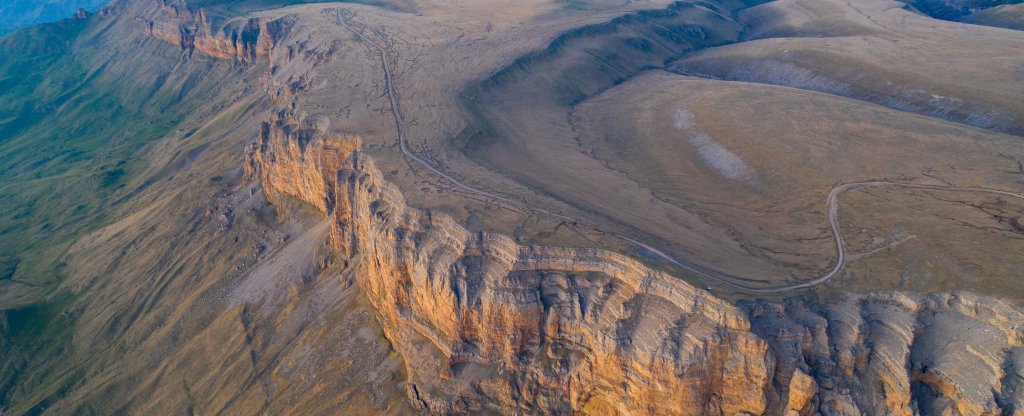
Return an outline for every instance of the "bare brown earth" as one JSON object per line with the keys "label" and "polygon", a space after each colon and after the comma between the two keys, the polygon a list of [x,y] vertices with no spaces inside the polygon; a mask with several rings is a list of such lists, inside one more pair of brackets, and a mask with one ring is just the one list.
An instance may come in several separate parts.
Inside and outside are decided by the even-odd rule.
{"label": "bare brown earth", "polygon": [[[946,186],[978,186],[1017,191],[1022,180],[1013,155],[1020,153],[1018,138],[827,95],[765,85],[683,78],[669,74],[648,74],[581,104],[573,114],[580,149],[621,176],[648,185],[660,204],[699,213],[702,221],[718,226],[747,253],[729,253],[719,247],[708,248],[722,257],[720,270],[765,281],[805,281],[824,274],[836,256],[826,218],[826,195],[837,184],[879,180]],[[1012,222],[1024,207],[1019,198],[992,196],[982,193],[875,188],[850,191],[839,196],[839,222],[849,253],[874,253],[853,258],[859,269],[901,271],[900,282],[913,290],[928,291],[963,283],[966,262],[988,283],[975,289],[1005,296],[1020,296],[1016,282],[1022,239]],[[919,247],[931,244],[942,245],[945,260],[930,266],[934,253]],[[964,241],[985,249],[955,248]],[[848,287],[857,280],[839,278],[836,283]],[[885,253],[886,262],[873,263],[878,253]],[[878,198],[868,207],[859,206],[866,198]],[[653,229],[670,230],[668,221]],[[680,116],[690,125],[680,129]]]}
{"label": "bare brown earth", "polygon": [[[106,223],[77,239],[59,258],[66,278],[43,294],[6,290],[1,323],[0,405],[11,414],[413,414],[928,414],[1003,415],[1024,410],[1024,331],[1019,310],[1022,203],[995,194],[892,187],[855,188],[843,193],[837,211],[848,262],[820,289],[776,294],[768,301],[674,265],[665,257],[720,273],[734,283],[772,289],[812,281],[837,265],[825,200],[837,184],[869,181],[1021,192],[1019,121],[1013,32],[933,21],[882,3],[813,2],[670,4],[666,2],[416,1],[390,7],[332,3],[260,8],[246,16],[210,18],[182,1],[122,1],[90,19],[112,51],[155,51],[109,56],[112,78],[145,64],[223,85],[173,133],[138,149],[147,167],[127,181]],[[760,59],[747,48],[781,27],[808,37],[771,40],[824,53],[853,43],[844,55],[862,72],[898,62],[861,80],[891,79],[900,87],[878,88],[915,103],[924,93],[954,107],[900,107],[874,96],[688,77],[662,70],[667,66],[706,77]],[[937,47],[938,43],[976,49],[971,66]],[[908,76],[912,64],[947,59],[948,66]],[[909,43],[898,60],[887,43]]]}
{"label": "bare brown earth", "polygon": [[1020,135],[1024,130],[1019,97],[1022,92],[1019,55],[1024,45],[1024,33],[937,20],[909,12],[893,1],[873,0],[854,4],[841,1],[806,2],[797,0],[769,3],[745,10],[739,18],[749,24],[748,42],[693,54],[671,65],[679,72],[723,79],[766,83],[824,92],[863,100],[906,111],[918,113],[980,127]]}
{"label": "bare brown earth", "polygon": [[[365,156],[353,151],[342,164],[334,190],[307,201],[314,205],[333,200],[332,241],[342,257],[348,257],[356,280],[379,313],[387,336],[406,362],[408,396],[415,407],[435,414],[524,413],[639,414],[931,414],[997,414],[1020,407],[1018,358],[1021,342],[1020,312],[1002,301],[970,295],[913,296],[894,292],[852,296],[814,308],[796,299],[785,303],[751,302],[738,307],[619,254],[602,250],[521,246],[505,235],[469,232],[444,214],[409,209],[400,193]],[[269,150],[291,147],[278,141],[295,138],[264,137],[251,163],[275,196],[284,190],[273,184],[286,177],[296,158]],[[344,147],[344,139],[323,136],[302,159],[319,159],[317,147]]]}

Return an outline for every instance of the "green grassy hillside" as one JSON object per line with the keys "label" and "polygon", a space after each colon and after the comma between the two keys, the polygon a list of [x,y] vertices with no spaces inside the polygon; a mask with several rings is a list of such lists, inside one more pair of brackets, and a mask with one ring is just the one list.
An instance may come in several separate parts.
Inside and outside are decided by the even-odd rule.
{"label": "green grassy hillside", "polygon": [[67,252],[80,237],[136,210],[127,200],[175,174],[175,169],[199,153],[211,137],[196,137],[196,119],[224,108],[251,78],[240,68],[206,59],[184,60],[181,49],[152,40],[134,38],[115,22],[95,18],[88,20],[68,20],[15,32],[0,40],[0,140],[0,357],[0,408],[36,403],[27,407],[15,407],[33,414],[73,382],[74,367],[89,361],[73,343],[76,317],[68,310],[81,305],[80,293],[68,288]]}

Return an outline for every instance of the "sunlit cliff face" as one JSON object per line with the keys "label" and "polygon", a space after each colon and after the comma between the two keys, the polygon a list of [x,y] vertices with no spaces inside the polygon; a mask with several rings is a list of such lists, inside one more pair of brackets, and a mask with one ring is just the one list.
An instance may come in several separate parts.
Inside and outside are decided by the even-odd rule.
{"label": "sunlit cliff face", "polygon": [[[757,302],[737,307],[618,254],[599,250],[520,246],[506,236],[468,232],[444,214],[411,210],[395,187],[384,180],[371,161],[359,153],[356,140],[301,130],[301,122],[278,119],[266,124],[249,162],[271,200],[287,194],[324,209],[332,218],[334,248],[348,257],[359,285],[382,318],[388,339],[402,356],[410,377],[408,395],[417,406],[435,412],[582,412],[588,414],[776,414],[827,412],[831,414],[913,414],[923,405],[957,409],[964,414],[996,414],[1008,403],[1019,403],[1023,395],[1016,393],[1023,336],[1020,313],[1001,302],[964,295],[917,297],[894,293],[859,296],[815,310],[796,301],[780,304]],[[938,342],[946,333],[967,333],[974,337],[971,346]]]}
{"label": "sunlit cliff face", "polygon": [[[85,236],[62,257],[73,299],[51,313],[66,329],[56,376],[37,376],[25,353],[1,367],[0,396],[36,401],[27,405],[0,402],[23,412],[88,413],[353,413],[665,415],[1020,415],[1024,406],[1024,317],[1015,305],[990,297],[960,293],[917,294],[891,291],[852,294],[821,302],[808,299],[727,301],[627,255],[603,249],[529,245],[502,233],[471,231],[451,215],[407,202],[393,158],[420,170],[392,141],[394,119],[378,63],[390,55],[361,38],[333,39],[291,12],[238,16],[221,23],[182,1],[124,0],[129,16],[110,25],[161,48],[162,64],[184,72],[217,69],[231,87],[193,123],[137,147],[158,153],[160,163],[118,195],[124,217]],[[755,157],[741,156],[695,123],[695,110],[672,106],[667,123],[706,168],[731,183],[754,187],[773,178],[768,169],[755,169]],[[597,3],[571,2],[573,11],[541,12],[519,3],[515,20],[487,26],[486,32],[511,29],[594,7],[601,30],[576,31],[571,40],[588,47],[591,34],[617,33]],[[429,93],[407,77],[398,96],[426,117],[444,106],[409,102]],[[362,87],[368,92],[362,103],[343,109],[323,104]],[[343,16],[332,3],[301,10],[321,23]],[[397,34],[395,40],[421,47],[429,36],[368,26],[359,29]],[[14,325],[0,312],[0,353],[28,344],[6,343]],[[363,111],[375,117],[365,130],[388,137],[385,141],[362,132],[351,114]],[[710,4],[693,4],[704,20],[727,19]],[[683,24],[665,35],[708,33]],[[622,20],[641,24],[660,15],[656,11]],[[719,69],[695,53],[692,68]],[[498,6],[478,2],[465,7],[478,12]],[[360,60],[332,66],[343,52]],[[423,31],[443,30],[439,22],[430,22]],[[345,70],[362,75],[337,81]],[[402,53],[406,64],[424,57]],[[332,35],[352,35],[336,26]],[[242,86],[234,76],[254,81]],[[316,93],[322,102],[304,101]]]}
{"label": "sunlit cliff face", "polygon": [[249,63],[260,57],[266,57],[277,40],[283,37],[293,22],[289,18],[277,19],[267,22],[257,18],[247,19],[220,27],[213,26],[202,9],[194,9],[186,4],[178,3],[168,3],[159,0],[154,2],[157,6],[148,21],[142,22],[148,35],[182,47],[186,50],[217,58]]}

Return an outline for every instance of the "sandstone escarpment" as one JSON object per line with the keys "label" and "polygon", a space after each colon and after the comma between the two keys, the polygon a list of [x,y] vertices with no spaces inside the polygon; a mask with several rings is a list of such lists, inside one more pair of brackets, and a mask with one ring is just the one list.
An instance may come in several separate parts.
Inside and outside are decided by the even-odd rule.
{"label": "sandstone escarpment", "polygon": [[155,0],[155,10],[147,13],[144,22],[146,35],[177,45],[190,54],[195,52],[208,56],[245,63],[253,62],[258,57],[264,57],[268,55],[275,44],[284,37],[294,22],[288,17],[268,21],[258,18],[229,21],[221,25],[213,23],[202,9],[195,9],[182,1],[166,0]]}
{"label": "sandstone escarpment", "polygon": [[261,85],[272,100],[280,107],[287,108],[293,105],[290,101],[296,94],[308,90],[314,82],[313,69],[329,61],[342,46],[342,42],[336,39],[307,37],[298,39],[293,35],[301,31],[294,15],[287,15],[271,19],[259,17],[243,19],[234,18],[229,20],[210,18],[204,9],[195,7],[182,0],[155,0],[146,7],[144,3],[131,9],[140,16],[136,19],[143,24],[145,35],[180,47],[189,57],[194,53],[246,65],[262,62],[267,64],[268,69],[260,79]]}
{"label": "sandstone escarpment", "polygon": [[505,236],[468,233],[445,216],[409,210],[396,192],[390,191],[366,160],[357,156],[342,174],[348,192],[339,194],[337,220],[343,234],[352,236],[353,253],[374,252],[374,258],[362,260],[358,280],[387,323],[388,332],[416,376],[412,395],[435,412],[497,410],[563,411],[582,410],[604,413],[613,410],[647,413],[762,413],[765,405],[763,395],[721,395],[727,391],[764,391],[772,363],[764,342],[749,334],[746,320],[734,307],[613,253],[591,250],[521,247]]}
{"label": "sandstone escarpment", "polygon": [[334,193],[337,186],[336,178],[344,160],[359,147],[358,139],[321,133],[325,130],[324,121],[301,120],[292,114],[282,113],[276,117],[261,124],[260,139],[250,147],[246,173],[258,173],[269,201],[278,203],[283,196],[294,196],[315,206],[323,212],[330,212],[334,206]]}
{"label": "sandstone escarpment", "polygon": [[[216,72],[194,74],[196,79],[217,80],[226,90],[211,97],[178,95],[192,81],[156,82],[183,102],[211,101],[164,138],[122,143],[111,134],[111,146],[143,149],[119,154],[153,166],[129,182],[109,215],[120,220],[78,240],[60,269],[77,299],[42,310],[31,326],[57,330],[43,337],[27,331],[18,314],[0,314],[0,334],[21,334],[0,339],[0,350],[18,374],[0,370],[0,398],[12,413],[99,414],[337,414],[411,413],[392,399],[407,393],[409,404],[436,414],[644,414],[737,415],[1021,414],[1024,408],[1024,352],[1020,312],[998,300],[958,294],[924,296],[889,293],[858,295],[821,305],[805,301],[729,303],[623,255],[601,250],[526,246],[499,234],[471,232],[447,215],[412,208],[363,153],[356,138],[330,132],[326,119],[305,117],[302,108],[332,119],[336,128],[377,134],[392,125],[386,101],[403,100],[406,120],[392,107],[400,126],[418,125],[409,147],[418,150],[427,112],[445,113],[443,108],[416,108],[439,97],[419,88],[425,76],[382,77],[373,46],[296,35],[280,40],[267,22],[246,19],[217,23],[200,11],[147,0],[153,4],[129,8],[111,20],[110,38],[144,31],[183,47],[183,52],[158,40],[142,41],[152,52],[118,48],[108,70],[176,68],[180,57],[196,52],[252,65],[207,59]],[[259,137],[248,150],[245,178],[236,169],[243,135]],[[290,109],[255,127],[247,121],[272,105]],[[395,73],[406,70],[405,56],[416,60],[415,48],[398,44]],[[398,156],[391,137],[381,133],[373,151]],[[99,79],[134,96],[139,86],[105,75]],[[275,214],[298,206],[289,199],[303,200],[327,215],[299,208],[286,219]],[[479,51],[534,29],[528,26],[473,48]],[[406,182],[445,179],[400,173],[387,175]],[[249,82],[260,76],[269,100],[247,94],[263,94]],[[662,33],[702,36],[679,26]],[[72,96],[91,112],[89,94]],[[312,71],[336,52],[337,64]],[[444,76],[424,59],[423,73]],[[649,46],[641,39],[627,39],[637,51]],[[400,20],[383,20],[391,27],[412,29]],[[104,57],[82,67],[95,69],[111,59]],[[180,65],[181,71],[198,71],[207,65]],[[266,195],[255,193],[249,178],[260,183]],[[218,89],[208,82],[191,89]]]}
{"label": "sandstone escarpment", "polygon": [[322,133],[295,133],[294,124],[315,127],[315,123],[276,121],[268,125],[249,161],[271,200],[287,194],[317,205],[332,215],[336,247],[355,268],[357,282],[380,314],[386,333],[408,366],[410,401],[435,413],[521,412],[608,414],[1014,414],[1024,408],[1020,391],[1024,315],[998,300],[958,294],[922,296],[888,293],[861,295],[817,307],[796,299],[784,303],[752,302],[736,306],[626,257],[602,250],[520,246],[507,236],[469,232],[446,215],[412,209],[350,140],[330,154]]}

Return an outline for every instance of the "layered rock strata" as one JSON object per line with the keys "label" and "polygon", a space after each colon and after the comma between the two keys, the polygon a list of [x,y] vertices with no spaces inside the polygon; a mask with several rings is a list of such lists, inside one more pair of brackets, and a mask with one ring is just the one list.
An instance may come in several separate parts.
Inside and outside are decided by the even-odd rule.
{"label": "layered rock strata", "polygon": [[222,25],[216,25],[208,18],[204,9],[195,9],[183,2],[171,0],[153,0],[155,4],[152,10],[143,21],[147,35],[179,46],[188,53],[198,53],[208,56],[245,63],[253,62],[259,57],[268,56],[275,43],[284,37],[294,22],[290,16],[268,21],[257,18],[229,21]]}
{"label": "layered rock strata", "polygon": [[[444,214],[413,209],[360,151],[357,138],[328,134],[326,122],[307,120],[295,112],[280,112],[261,126],[259,140],[250,148],[246,171],[261,183],[270,202],[297,197],[331,216],[330,242],[351,267],[362,290],[379,314],[388,338],[404,360],[409,377],[408,394],[413,404],[434,413],[735,414],[907,415],[911,414],[1024,415],[1024,316],[1014,308],[995,299],[957,293],[922,296],[893,293],[859,295],[824,305],[811,305],[803,301],[728,303],[627,257],[602,250],[522,246],[502,235],[469,232]],[[247,63],[269,55],[291,27],[290,17],[276,20],[243,19],[215,25],[203,12],[169,0],[154,0],[151,10],[140,11],[146,34],[200,54]],[[281,54],[294,66],[269,74],[265,86],[277,105],[295,104],[289,98],[313,85],[308,70],[328,58],[339,45],[331,42]]]}
{"label": "layered rock strata", "polygon": [[334,247],[356,268],[356,280],[380,314],[387,336],[405,361],[410,379],[408,395],[415,405],[435,413],[534,413],[735,415],[740,414],[948,414],[981,415],[1020,414],[1024,409],[1024,335],[1021,312],[997,300],[964,294],[915,296],[898,293],[867,294],[816,307],[798,299],[781,303],[751,302],[735,306],[624,256],[602,250],[522,246],[502,235],[469,232],[446,215],[409,208],[397,188],[385,181],[370,159],[359,153],[357,140],[318,132],[317,125],[286,117],[266,123],[249,159],[249,172],[260,179],[270,200],[289,195],[311,203],[333,216]]}
{"label": "layered rock strata", "polygon": [[293,196],[311,204],[325,213],[334,209],[334,194],[338,185],[337,176],[346,158],[356,151],[359,145],[358,138],[322,134],[326,127],[326,121],[301,120],[291,113],[282,112],[271,120],[261,123],[260,140],[250,147],[245,168],[247,174],[258,174],[269,202],[279,202],[283,196]]}

